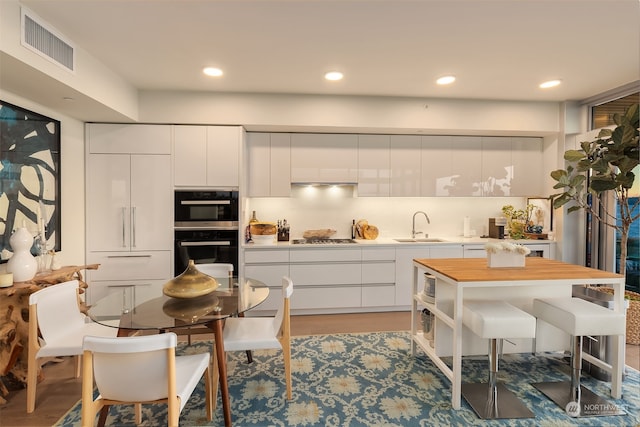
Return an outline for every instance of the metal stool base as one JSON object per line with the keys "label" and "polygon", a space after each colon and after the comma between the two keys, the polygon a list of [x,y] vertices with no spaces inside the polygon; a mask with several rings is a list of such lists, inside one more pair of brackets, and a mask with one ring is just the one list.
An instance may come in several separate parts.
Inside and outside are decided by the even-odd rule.
{"label": "metal stool base", "polygon": [[534,414],[524,405],[516,395],[509,390],[501,383],[496,384],[497,392],[497,404],[489,403],[489,384],[485,383],[473,383],[469,384],[462,384],[461,389],[462,394],[480,419],[505,419],[528,418],[534,418]]}
{"label": "metal stool base", "polygon": [[[620,409],[617,405],[606,400],[597,395],[588,389],[581,385],[580,390],[581,395],[579,405],[580,409],[580,413],[573,416],[582,417],[625,415],[625,412]],[[568,403],[572,401],[571,396],[571,381],[563,382],[548,382],[536,383],[530,384],[544,394],[564,410],[566,409]]]}

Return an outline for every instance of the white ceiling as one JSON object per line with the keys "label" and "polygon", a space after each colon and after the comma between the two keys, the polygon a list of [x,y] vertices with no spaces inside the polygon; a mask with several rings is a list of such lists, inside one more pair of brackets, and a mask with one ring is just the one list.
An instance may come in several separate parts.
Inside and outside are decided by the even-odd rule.
{"label": "white ceiling", "polygon": [[[289,1],[249,0],[22,0],[24,4],[77,46],[89,52],[110,69],[141,90],[219,91],[227,92],[360,95],[544,101],[581,100],[640,80],[640,2],[636,0],[419,0]],[[201,71],[204,66],[219,66],[226,74],[218,79],[206,78]],[[324,81],[323,74],[331,69],[346,73],[343,81],[332,83]],[[457,80],[452,86],[438,87],[434,79],[445,74],[457,75]],[[563,79],[559,88],[540,90],[537,84],[550,79]]]}

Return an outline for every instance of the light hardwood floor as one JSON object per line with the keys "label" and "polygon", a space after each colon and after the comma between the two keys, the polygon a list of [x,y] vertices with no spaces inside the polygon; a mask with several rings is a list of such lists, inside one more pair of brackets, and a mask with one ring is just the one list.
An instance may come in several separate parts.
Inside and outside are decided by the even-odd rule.
{"label": "light hardwood floor", "polygon": [[[31,414],[26,414],[26,393],[24,389],[10,392],[7,404],[0,406],[0,427],[23,427],[50,426],[62,416],[80,399],[81,391],[81,380],[73,378],[73,364],[71,358],[65,358],[59,363],[49,363],[44,368],[45,380],[38,385],[36,408],[35,412]],[[328,315],[292,316],[292,335],[304,335],[409,330],[411,320],[409,312],[383,312],[377,313]],[[640,346],[634,345],[626,345],[626,360],[628,365],[638,370],[640,363]],[[207,335],[201,335],[196,339],[207,339]]]}

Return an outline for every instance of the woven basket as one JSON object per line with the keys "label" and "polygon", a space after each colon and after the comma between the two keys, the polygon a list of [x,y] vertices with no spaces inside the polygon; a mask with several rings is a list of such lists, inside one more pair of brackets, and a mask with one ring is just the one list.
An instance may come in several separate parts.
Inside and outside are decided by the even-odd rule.
{"label": "woven basket", "polygon": [[[629,291],[625,291],[625,297],[628,297],[628,307],[626,313],[626,343],[629,344],[640,345],[640,293]],[[614,293],[614,289],[605,287],[589,287],[592,289],[601,292],[612,294]]]}

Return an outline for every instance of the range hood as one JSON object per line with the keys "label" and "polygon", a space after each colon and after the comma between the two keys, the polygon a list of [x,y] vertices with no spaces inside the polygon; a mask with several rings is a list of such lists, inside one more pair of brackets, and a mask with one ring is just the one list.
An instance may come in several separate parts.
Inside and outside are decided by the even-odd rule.
{"label": "range hood", "polygon": [[314,183],[308,182],[304,183],[300,182],[295,183],[291,183],[291,195],[294,197],[306,197],[315,196],[320,197],[325,195],[334,198],[339,197],[346,198],[357,197],[357,183],[329,183],[325,182],[321,183]]}

